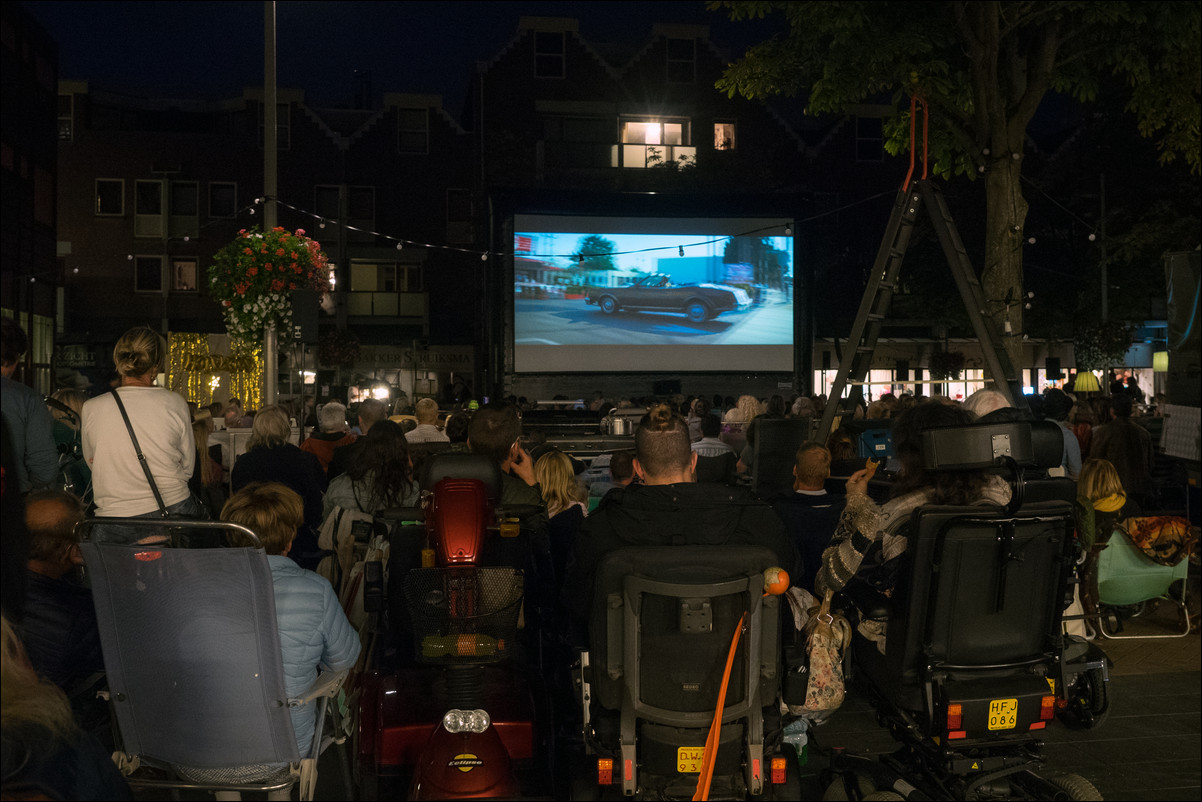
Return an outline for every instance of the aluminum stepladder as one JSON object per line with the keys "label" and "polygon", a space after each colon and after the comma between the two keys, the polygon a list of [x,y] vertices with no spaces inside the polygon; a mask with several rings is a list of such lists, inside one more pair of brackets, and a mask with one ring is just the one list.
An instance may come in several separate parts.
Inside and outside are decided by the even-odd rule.
{"label": "aluminum stepladder", "polygon": [[[924,206],[929,207],[929,216],[981,348],[994,386],[1016,408],[1027,409],[1020,379],[991,323],[986,317],[986,303],[982,286],[964,248],[942,193],[930,180],[913,180],[899,192],[852,328],[840,358],[838,371],[816,434],[818,442],[825,442],[840,408],[850,409],[863,397],[862,384],[868,374],[873,354],[900,278],[902,265],[918,215]],[[842,399],[843,390],[850,384],[852,388],[848,399]]]}

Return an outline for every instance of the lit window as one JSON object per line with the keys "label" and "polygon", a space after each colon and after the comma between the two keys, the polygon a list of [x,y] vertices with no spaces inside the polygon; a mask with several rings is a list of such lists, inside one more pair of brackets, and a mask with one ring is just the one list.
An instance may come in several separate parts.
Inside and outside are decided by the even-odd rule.
{"label": "lit window", "polygon": [[535,32],[534,36],[535,64],[535,77],[561,78],[565,77],[565,34],[561,32]]}
{"label": "lit window", "polygon": [[714,149],[720,151],[732,151],[736,149],[736,124],[732,121],[714,121]]}
{"label": "lit window", "polygon": [[176,258],[172,260],[171,291],[197,291],[198,264],[196,258]]}
{"label": "lit window", "polygon": [[691,146],[688,120],[628,120],[621,123],[621,147],[616,149],[614,166],[633,168],[651,167],[671,161],[690,160],[695,159],[697,149]]}

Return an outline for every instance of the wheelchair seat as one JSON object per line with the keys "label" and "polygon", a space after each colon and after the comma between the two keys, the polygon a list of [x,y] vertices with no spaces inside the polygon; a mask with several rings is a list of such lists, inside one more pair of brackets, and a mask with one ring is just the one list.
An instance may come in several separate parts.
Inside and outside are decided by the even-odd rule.
{"label": "wheelchair seat", "polygon": [[[114,756],[131,786],[286,793],[299,779],[301,799],[313,799],[317,759],[324,745],[322,727],[327,697],[336,695],[347,672],[326,673],[300,698],[286,695],[271,568],[261,547],[191,549],[175,547],[201,530],[210,535],[233,533],[259,543],[251,531],[236,524],[198,521],[169,522],[151,519],[102,519],[147,535],[131,543],[91,541],[87,536],[98,518],[81,522],[81,549],[93,590],[111,704],[119,733],[119,752]],[[290,709],[316,700],[317,722],[311,747],[302,755],[298,751]]]}
{"label": "wheelchair seat", "polygon": [[712,787],[716,799],[762,794],[772,786],[766,783],[764,707],[775,704],[780,684],[779,598],[763,595],[763,570],[776,564],[776,556],[765,548],[744,546],[707,546],[703,547],[629,547],[609,553],[598,565],[590,625],[593,709],[585,717],[597,720],[592,732],[600,753],[615,757],[613,780],[627,797],[638,792],[652,798],[690,796],[696,788],[701,755],[714,714],[733,635],[745,614],[744,633],[736,650],[726,694]]}

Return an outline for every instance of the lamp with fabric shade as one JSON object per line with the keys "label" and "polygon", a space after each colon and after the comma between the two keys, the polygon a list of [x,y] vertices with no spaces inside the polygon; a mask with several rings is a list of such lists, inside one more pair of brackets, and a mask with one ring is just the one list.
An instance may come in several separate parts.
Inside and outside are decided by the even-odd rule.
{"label": "lamp with fabric shade", "polygon": [[1076,380],[1074,386],[1074,391],[1079,392],[1097,392],[1101,390],[1097,379],[1091,371],[1085,370],[1079,370],[1076,376]]}
{"label": "lamp with fabric shade", "polygon": [[1160,351],[1153,354],[1153,362],[1152,360],[1153,371],[1159,373],[1164,373],[1168,371],[1169,355],[1168,351]]}

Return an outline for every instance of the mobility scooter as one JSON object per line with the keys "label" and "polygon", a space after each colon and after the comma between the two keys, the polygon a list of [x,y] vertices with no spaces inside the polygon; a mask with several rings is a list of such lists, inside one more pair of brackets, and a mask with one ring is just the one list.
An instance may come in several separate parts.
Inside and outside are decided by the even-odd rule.
{"label": "mobility scooter", "polygon": [[530,546],[519,519],[534,510],[497,507],[502,477],[495,463],[474,455],[448,452],[434,455],[423,468],[421,509],[392,510],[382,516],[394,520],[387,592],[391,633],[399,655],[391,657],[396,666],[366,672],[359,690],[355,774],[362,798],[398,799],[508,798],[549,794],[547,705],[528,646],[533,640],[524,625]]}
{"label": "mobility scooter", "polygon": [[875,595],[871,582],[859,578],[846,586],[844,595],[861,619],[887,621],[885,654],[870,640],[857,636],[850,651],[851,674],[901,748],[877,760],[833,750],[825,799],[1101,799],[1087,779],[1073,774],[1043,774],[1040,733],[1059,717],[1076,726],[1090,726],[1106,713],[1107,658],[1094,644],[1062,635],[1061,617],[1076,560],[1071,485],[1055,479],[1024,480],[1024,470],[1060,464],[1060,435],[1039,423],[1007,423],[933,429],[923,433],[923,465],[938,471],[998,469],[1009,474],[1013,497],[1007,506],[922,506],[904,525],[910,544],[892,567],[896,577],[891,598]]}

